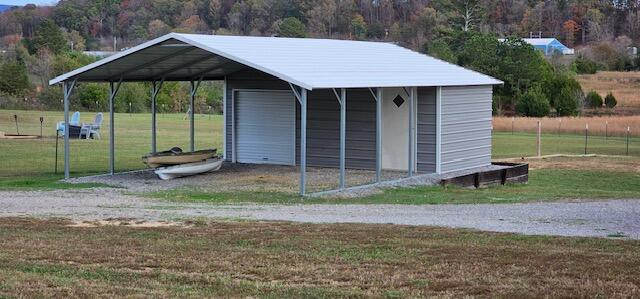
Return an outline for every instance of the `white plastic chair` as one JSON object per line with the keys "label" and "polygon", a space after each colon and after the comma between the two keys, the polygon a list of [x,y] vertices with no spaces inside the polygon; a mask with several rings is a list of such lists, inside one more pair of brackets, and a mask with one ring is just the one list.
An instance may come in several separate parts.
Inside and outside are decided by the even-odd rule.
{"label": "white plastic chair", "polygon": [[81,139],[83,135],[88,140],[91,136],[95,136],[99,139],[101,139],[100,133],[99,131],[101,127],[103,120],[103,113],[97,113],[94,119],[94,123],[82,124],[82,126],[80,132],[80,137]]}
{"label": "white plastic chair", "polygon": [[[80,124],[80,113],[81,112],[77,111],[75,112],[74,112],[69,121],[69,125],[74,126],[79,126]],[[65,134],[65,122],[63,121],[59,121],[57,125],[57,131],[61,132],[61,136]]]}

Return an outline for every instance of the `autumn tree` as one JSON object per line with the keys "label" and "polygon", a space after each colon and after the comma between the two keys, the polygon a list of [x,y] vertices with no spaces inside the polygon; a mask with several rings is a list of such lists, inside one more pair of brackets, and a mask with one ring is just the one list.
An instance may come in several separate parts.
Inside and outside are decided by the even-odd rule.
{"label": "autumn tree", "polygon": [[563,23],[563,32],[565,37],[565,41],[569,47],[573,47],[575,44],[575,36],[577,32],[581,30],[581,28],[577,22],[573,20],[568,20]]}
{"label": "autumn tree", "polygon": [[84,51],[86,47],[86,41],[85,39],[79,32],[75,30],[70,30],[72,31],[66,31],[63,33],[66,40],[67,40],[71,43],[70,48],[73,50],[80,51]]}
{"label": "autumn tree", "polygon": [[161,36],[170,32],[171,31],[171,27],[169,26],[161,20],[157,19],[154,19],[156,20],[151,21],[148,26],[148,33],[150,38],[155,38]]}
{"label": "autumn tree", "polygon": [[363,16],[359,14],[356,14],[352,17],[351,22],[351,32],[354,38],[359,40],[363,40],[366,38],[367,30],[367,25],[365,21]]}
{"label": "autumn tree", "polygon": [[207,9],[207,14],[209,25],[210,25],[212,29],[216,30],[221,26],[222,14],[222,5],[221,0],[210,0]]}
{"label": "autumn tree", "polygon": [[336,23],[336,5],[335,0],[321,0],[316,3],[312,9],[307,12],[307,17],[309,25],[309,29],[313,34],[321,36],[331,36],[333,32],[332,30]]}
{"label": "autumn tree", "polygon": [[204,21],[202,21],[198,15],[193,15],[183,21],[182,22],[179,26],[178,30],[182,32],[189,33],[206,33],[210,30],[209,29],[207,25]]}
{"label": "autumn tree", "polygon": [[421,45],[427,42],[432,40],[436,31],[436,27],[438,23],[438,16],[436,10],[430,7],[424,7],[418,15],[415,21],[418,41],[417,42]]}

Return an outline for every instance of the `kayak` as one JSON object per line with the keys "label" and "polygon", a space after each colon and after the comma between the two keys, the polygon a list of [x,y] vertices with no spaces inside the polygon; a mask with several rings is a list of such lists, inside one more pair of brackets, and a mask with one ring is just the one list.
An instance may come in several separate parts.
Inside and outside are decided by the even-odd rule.
{"label": "kayak", "polygon": [[146,155],[142,157],[143,162],[150,168],[154,168],[198,162],[199,162],[216,157],[217,150],[215,149],[204,150],[192,152],[184,152],[179,148],[175,147],[168,151],[159,152]]}
{"label": "kayak", "polygon": [[190,176],[213,171],[216,171],[220,169],[223,163],[223,159],[219,158],[215,158],[204,161],[179,165],[167,167],[163,167],[159,168],[154,171],[162,180],[168,180],[181,177]]}

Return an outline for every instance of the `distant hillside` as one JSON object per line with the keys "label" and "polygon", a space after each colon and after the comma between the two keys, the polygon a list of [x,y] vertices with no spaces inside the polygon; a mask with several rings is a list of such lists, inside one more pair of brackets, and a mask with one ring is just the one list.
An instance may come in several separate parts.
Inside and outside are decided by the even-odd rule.
{"label": "distant hillside", "polygon": [[6,5],[0,4],[0,13],[10,9],[11,8],[16,6],[10,5]]}

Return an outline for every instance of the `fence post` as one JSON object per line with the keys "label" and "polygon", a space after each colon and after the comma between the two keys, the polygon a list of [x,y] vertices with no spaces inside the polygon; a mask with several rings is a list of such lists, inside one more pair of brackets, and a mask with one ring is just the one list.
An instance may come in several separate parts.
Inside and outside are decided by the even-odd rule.
{"label": "fence post", "polygon": [[588,137],[588,127],[589,129],[588,122],[585,127],[585,142],[584,151],[584,155],[587,155]]}
{"label": "fence post", "polygon": [[629,149],[630,133],[630,126],[627,127],[626,144],[626,155],[629,156]]}
{"label": "fence post", "polygon": [[608,141],[608,121],[605,121],[605,142]]}
{"label": "fence post", "polygon": [[514,135],[514,127],[515,117],[512,117],[512,122],[511,131],[511,135]]}
{"label": "fence post", "polygon": [[537,156],[539,157],[543,156],[541,154],[541,122],[542,121],[538,120],[537,125],[537,144],[536,142],[537,148]]}
{"label": "fence post", "polygon": [[559,137],[560,137],[561,131],[561,129],[562,119],[559,119],[558,130],[557,132],[558,136]]}

